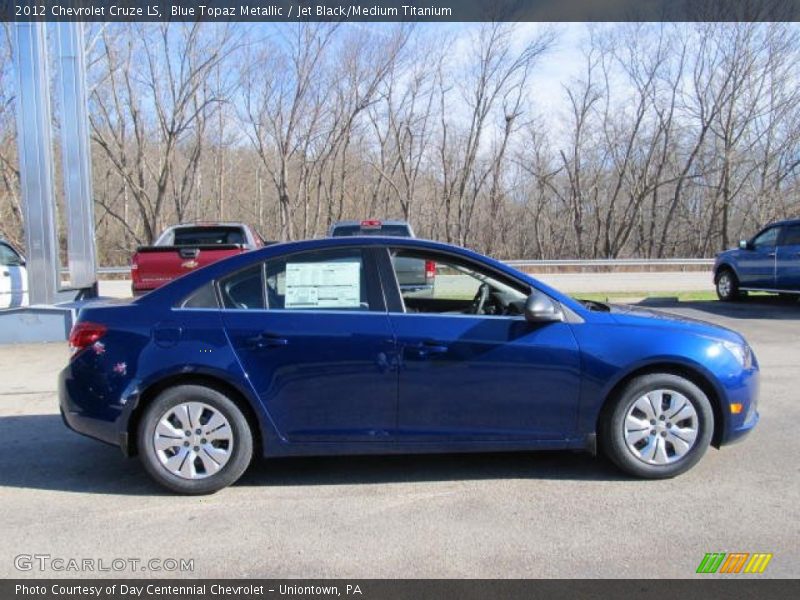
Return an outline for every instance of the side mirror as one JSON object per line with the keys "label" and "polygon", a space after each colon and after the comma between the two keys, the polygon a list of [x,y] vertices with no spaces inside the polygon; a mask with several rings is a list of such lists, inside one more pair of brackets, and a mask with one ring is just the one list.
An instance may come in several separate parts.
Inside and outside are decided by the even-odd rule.
{"label": "side mirror", "polygon": [[750,241],[746,240],[740,240],[739,244],[739,248],[743,250],[747,250],[751,249]]}
{"label": "side mirror", "polygon": [[525,304],[524,314],[527,321],[539,323],[546,322],[563,321],[563,313],[560,307],[551,299],[546,295],[535,289],[528,298]]}

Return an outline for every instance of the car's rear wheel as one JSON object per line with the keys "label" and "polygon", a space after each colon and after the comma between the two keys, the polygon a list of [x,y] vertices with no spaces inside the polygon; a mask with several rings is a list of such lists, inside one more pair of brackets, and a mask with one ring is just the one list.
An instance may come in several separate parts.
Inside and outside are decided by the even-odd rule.
{"label": "car's rear wheel", "polygon": [[217,390],[198,385],[180,385],[162,391],[147,408],[140,423],[137,437],[139,452],[145,469],[158,483],[173,491],[186,494],[204,494],[216,492],[238,480],[251,462],[253,451],[253,438],[248,422],[241,410],[229,397]]}
{"label": "car's rear wheel", "polygon": [[624,471],[634,476],[653,479],[673,477],[688,470],[700,460],[707,449],[713,433],[713,411],[709,400],[703,391],[692,382],[680,376],[664,373],[636,377],[627,384],[605,413],[601,422],[601,445],[607,456]]}
{"label": "car's rear wheel", "polygon": [[739,283],[735,274],[730,268],[724,268],[717,274],[716,281],[716,292],[719,299],[723,301],[734,301],[740,298]]}

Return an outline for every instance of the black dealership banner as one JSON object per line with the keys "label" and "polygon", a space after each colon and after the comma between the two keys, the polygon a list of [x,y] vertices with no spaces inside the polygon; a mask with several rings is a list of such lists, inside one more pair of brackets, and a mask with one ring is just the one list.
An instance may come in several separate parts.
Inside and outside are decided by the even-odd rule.
{"label": "black dealership banner", "polygon": [[0,580],[0,595],[1,599],[82,600],[93,598],[104,600],[142,599],[153,600],[248,600],[264,598],[285,598],[296,600],[315,598],[350,598],[362,600],[420,600],[450,598],[461,600],[518,599],[577,600],[581,599],[645,597],[649,599],[668,598],[715,600],[787,598],[800,596],[800,583],[796,580],[775,580],[732,577],[726,578],[683,580],[370,580],[211,580],[201,579],[171,580],[100,579],[28,580]]}
{"label": "black dealership banner", "polygon": [[721,22],[758,21],[800,21],[800,0],[225,0],[0,0],[0,21],[83,21],[87,22],[162,21],[264,21],[281,22],[314,21],[395,22],[465,22],[488,21],[542,22],[641,21],[717,21]]}

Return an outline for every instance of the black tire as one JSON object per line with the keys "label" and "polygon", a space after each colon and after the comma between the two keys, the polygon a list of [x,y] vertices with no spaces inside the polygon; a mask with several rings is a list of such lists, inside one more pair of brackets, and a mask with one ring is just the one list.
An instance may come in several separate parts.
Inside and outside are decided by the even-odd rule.
{"label": "black tire", "polygon": [[[253,436],[247,420],[241,410],[228,396],[217,390],[202,385],[179,385],[165,390],[159,394],[147,408],[140,422],[137,434],[137,441],[140,458],[148,474],[159,484],[174,492],[191,495],[210,494],[230,485],[239,479],[251,462],[253,453]],[[216,472],[197,479],[189,479],[174,474],[162,463],[156,450],[154,438],[159,421],[172,409],[185,402],[199,402],[218,411],[230,425],[232,450],[224,465]],[[206,410],[203,414],[208,415],[214,412]],[[202,467],[202,460],[198,464]]]}
{"label": "black tire", "polygon": [[739,300],[741,296],[738,279],[732,269],[726,267],[719,270],[715,278],[715,288],[719,300],[729,302]]}
{"label": "black tire", "polygon": [[[620,392],[602,416],[600,426],[600,444],[603,451],[611,461],[628,474],[641,478],[656,479],[670,478],[689,470],[702,458],[708,447],[712,437],[714,424],[713,411],[709,400],[703,391],[692,382],[680,376],[664,373],[655,373],[634,378]],[[625,436],[625,422],[628,412],[636,401],[646,394],[656,390],[671,390],[685,396],[694,408],[697,418],[697,435],[693,444],[683,456],[667,464],[650,464],[638,457],[627,446]]]}

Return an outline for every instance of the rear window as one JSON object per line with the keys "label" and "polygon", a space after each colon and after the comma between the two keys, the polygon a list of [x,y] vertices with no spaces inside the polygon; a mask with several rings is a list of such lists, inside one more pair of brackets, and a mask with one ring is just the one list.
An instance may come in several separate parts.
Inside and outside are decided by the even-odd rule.
{"label": "rear window", "polygon": [[[171,241],[171,245],[178,246],[230,245],[239,245],[247,243],[241,227],[186,227],[175,229]],[[165,239],[163,245],[169,245],[170,240]]]}
{"label": "rear window", "polygon": [[379,227],[369,227],[363,228],[359,225],[342,225],[334,227],[332,237],[370,236],[412,237],[408,225],[382,225]]}

